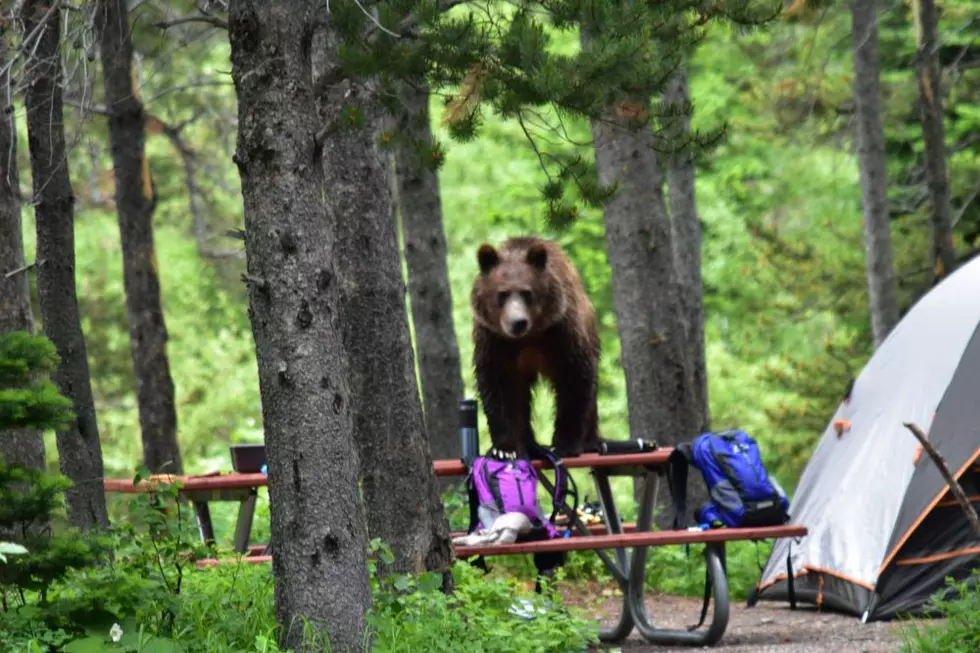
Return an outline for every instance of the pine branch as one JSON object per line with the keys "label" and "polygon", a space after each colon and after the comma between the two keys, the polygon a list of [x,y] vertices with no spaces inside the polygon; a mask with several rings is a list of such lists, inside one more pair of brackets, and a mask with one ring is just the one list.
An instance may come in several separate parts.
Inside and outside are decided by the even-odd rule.
{"label": "pine branch", "polygon": [[904,423],[905,427],[909,429],[935,464],[977,536],[980,538],[980,518],[962,487],[949,469],[943,457],[929,441],[921,429],[913,423]]}
{"label": "pine branch", "polygon": [[228,30],[228,25],[227,21],[218,17],[209,15],[197,15],[195,16],[189,16],[181,17],[167,21],[160,21],[153,23],[154,27],[164,30],[177,26],[192,23],[205,23],[217,28]]}

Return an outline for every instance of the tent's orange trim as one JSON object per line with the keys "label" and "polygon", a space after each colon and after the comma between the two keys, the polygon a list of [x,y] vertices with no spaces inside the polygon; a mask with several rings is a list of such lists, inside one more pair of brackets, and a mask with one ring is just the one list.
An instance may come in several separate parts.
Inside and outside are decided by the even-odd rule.
{"label": "tent's orange trim", "polygon": [[[937,507],[942,507],[959,506],[959,502],[955,499],[949,499],[951,500],[942,501],[937,504]],[[980,502],[980,495],[968,497],[968,501],[972,502]]]}
{"label": "tent's orange trim", "polygon": [[[761,591],[781,581],[786,580],[790,577],[786,574],[777,574],[773,579],[763,584],[757,584],[757,590]],[[807,571],[805,568],[793,575],[794,579],[807,575]]]}
{"label": "tent's orange trim", "polygon": [[[919,526],[922,522],[941,500],[943,496],[947,491],[947,487],[944,487],[917,518],[887,556],[879,568],[878,573],[881,574],[893,560],[895,556],[911,535]],[[973,467],[980,455],[980,447],[975,452],[973,456],[968,459],[954,475],[954,479],[958,480],[969,468]]]}
{"label": "tent's orange trim", "polygon": [[833,576],[845,581],[858,585],[870,591],[874,591],[874,586],[866,582],[849,576],[833,570],[820,567],[816,567],[807,565],[804,568],[809,571]]}
{"label": "tent's orange trim", "polygon": [[[794,579],[804,576],[810,573],[818,573],[833,576],[840,579],[860,586],[873,592],[875,587],[869,583],[829,569],[807,565],[804,565],[801,571],[793,575]],[[787,574],[777,574],[773,579],[763,584],[757,585],[757,590],[761,591],[773,585],[778,582],[789,579]]]}
{"label": "tent's orange trim", "polygon": [[980,547],[973,547],[966,549],[962,549],[934,555],[918,558],[912,558],[902,559],[895,562],[895,566],[906,566],[936,562],[953,558],[965,555],[971,555],[980,553]]}

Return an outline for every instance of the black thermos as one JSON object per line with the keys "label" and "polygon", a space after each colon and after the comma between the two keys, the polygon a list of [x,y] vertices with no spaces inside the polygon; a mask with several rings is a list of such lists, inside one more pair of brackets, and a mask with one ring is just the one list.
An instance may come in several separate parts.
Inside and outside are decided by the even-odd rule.
{"label": "black thermos", "polygon": [[468,467],[479,455],[477,400],[468,398],[460,401],[459,406],[460,439],[461,443],[462,459]]}

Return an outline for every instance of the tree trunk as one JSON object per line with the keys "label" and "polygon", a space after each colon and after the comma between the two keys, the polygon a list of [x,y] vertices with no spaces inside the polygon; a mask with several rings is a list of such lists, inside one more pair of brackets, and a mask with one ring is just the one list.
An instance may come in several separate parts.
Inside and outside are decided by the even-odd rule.
{"label": "tree trunk", "polygon": [[[654,135],[649,128],[631,131],[620,123],[615,116],[609,115],[606,120],[592,122],[592,131],[599,177],[602,184],[619,183],[618,192],[604,209],[607,249],[612,275],[613,297],[621,346],[622,364],[626,381],[630,433],[633,438],[651,439],[666,447],[696,436],[704,413],[696,405],[695,393],[690,385],[691,375],[678,278],[675,270],[671,226],[664,199],[662,173],[654,151]],[[657,522],[662,528],[670,523],[672,516],[670,509],[661,511]]]}
{"label": "tree trunk", "polygon": [[851,0],[852,18],[852,32],[855,75],[855,95],[866,256],[866,269],[872,330],[875,347],[881,344],[898,321],[899,317],[887,200],[887,173],[879,93],[880,64],[878,54],[876,0]]}
{"label": "tree trunk", "polygon": [[51,377],[61,392],[74,403],[75,420],[67,431],[56,433],[61,471],[75,483],[66,493],[69,518],[74,525],[83,530],[108,527],[103,480],[103,462],[88,366],[86,346],[79,315],[75,281],[74,222],[74,196],[68,170],[61,86],[62,78],[60,42],[61,11],[58,6],[38,0],[29,0],[23,4],[24,48],[28,55],[25,63],[28,79],[25,101],[35,209],[37,278],[41,318],[45,334],[55,346],[61,362]]}
{"label": "tree trunk", "polygon": [[137,386],[137,395],[145,464],[152,473],[184,473],[177,437],[177,423],[173,385],[166,351],[167,333],[161,299],[153,232],[153,217],[156,199],[145,149],[145,116],[131,70],[132,48],[126,0],[99,0],[97,13],[106,106],[108,111],[109,136],[115,176],[115,198],[120,228],[131,349]]}
{"label": "tree trunk", "polygon": [[930,200],[930,268],[934,270],[934,281],[938,282],[954,270],[956,263],[952,234],[952,212],[946,158],[944,118],[940,67],[938,57],[937,15],[934,0],[913,0],[913,11],[915,11],[917,76],[920,94],[920,105],[923,139],[925,147],[925,168]]}
{"label": "tree trunk", "polygon": [[[706,363],[701,262],[701,240],[700,219],[697,211],[694,156],[689,147],[675,154],[667,163],[667,182],[675,262],[678,281],[680,303],[685,326],[687,357],[691,375],[689,382],[693,395],[693,404],[697,412],[695,424],[699,433],[710,427]],[[691,101],[685,72],[682,68],[670,81],[663,97],[665,105],[683,107]],[[677,144],[690,136],[690,120],[685,114],[672,121],[667,135]]]}
{"label": "tree trunk", "polygon": [[[17,155],[17,136],[14,118],[11,73],[7,66],[6,35],[0,23],[0,72],[0,105],[0,235],[0,298],[0,335],[15,331],[35,332],[28,278],[29,273],[25,268]],[[45,469],[45,447],[41,430],[18,429],[0,434],[0,458],[9,465],[39,469]]]}
{"label": "tree trunk", "polygon": [[[244,207],[249,312],[256,349],[269,472],[272,547],[277,617],[284,630],[279,646],[305,652],[302,618],[328,633],[334,651],[361,651],[371,595],[366,560],[367,535],[358,490],[358,458],[352,432],[355,409],[340,317],[343,299],[338,243],[343,222],[360,220],[360,215],[342,212],[335,199],[340,189],[326,183],[317,145],[317,102],[311,82],[311,42],[329,30],[319,4],[308,0],[284,0],[275,3],[232,0],[228,9],[233,80],[238,100],[239,129],[235,159],[239,169]],[[346,160],[359,173],[360,155]]]}
{"label": "tree trunk", "polygon": [[[331,189],[331,207],[338,217],[338,239],[335,251],[341,296],[340,320],[350,358],[349,374],[353,406],[354,431],[360,454],[362,490],[366,504],[369,534],[390,546],[395,557],[391,571],[410,572],[447,569],[452,559],[449,529],[433,468],[416,380],[395,223],[393,219],[388,167],[378,143],[381,129],[380,105],[373,91],[366,92],[348,82],[338,66],[334,43],[324,43],[314,64],[315,75],[321,75],[325,89],[320,99],[321,122],[330,131],[329,142],[323,146],[322,165],[327,187]],[[361,127],[333,130],[329,128],[342,118],[341,111],[348,102],[355,102],[364,111],[365,123]]]}
{"label": "tree trunk", "polygon": [[[435,458],[459,458],[461,454],[458,425],[458,407],[463,391],[459,349],[453,323],[453,303],[447,267],[447,248],[443,225],[438,177],[436,172],[425,166],[419,153],[407,143],[399,142],[395,152],[396,200],[402,230],[421,387],[425,424],[431,456]],[[401,87],[400,98],[403,108],[394,127],[399,133],[426,146],[432,142],[430,123],[428,89],[416,89],[406,84]]]}

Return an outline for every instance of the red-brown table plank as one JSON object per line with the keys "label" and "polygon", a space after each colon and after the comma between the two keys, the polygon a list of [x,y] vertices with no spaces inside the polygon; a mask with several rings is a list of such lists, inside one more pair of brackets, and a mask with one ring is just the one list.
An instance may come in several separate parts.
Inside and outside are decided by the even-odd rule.
{"label": "red-brown table plank", "polygon": [[[635,466],[662,466],[666,463],[672,449],[665,448],[650,452],[630,454],[603,455],[595,453],[585,453],[575,457],[562,458],[562,462],[567,469],[589,468],[600,469]],[[467,472],[465,466],[461,460],[435,460],[434,467],[436,476],[464,476]],[[536,460],[532,463],[537,470],[547,466],[546,461]]]}
{"label": "red-brown table plank", "polygon": [[[808,533],[806,527],[798,525],[752,528],[726,528],[703,531],[671,531],[639,532],[611,535],[576,536],[551,540],[480,547],[460,546],[455,547],[456,558],[461,558],[479,555],[492,556],[547,552],[555,552],[685,544],[690,544],[804,536]],[[224,563],[235,562],[237,558],[197,560],[198,566],[213,566]],[[240,559],[244,562],[255,563],[271,562],[271,555],[250,555]]]}
{"label": "red-brown table plank", "polygon": [[455,547],[456,556],[460,558],[478,555],[490,556],[535,553],[622,548],[698,543],[721,542],[737,540],[767,539],[807,535],[807,529],[802,526],[791,525],[787,526],[752,528],[726,528],[703,531],[660,531],[564,538],[541,541],[507,544],[480,547],[462,546]]}
{"label": "red-brown table plank", "polygon": [[[604,455],[589,453],[562,459],[564,466],[569,469],[580,469],[584,468],[603,469],[636,466],[660,466],[665,464],[672,449],[666,448],[651,452],[631,454]],[[268,482],[267,476],[261,473],[247,474],[229,474],[198,476],[172,476],[167,480],[181,480],[183,492],[214,490],[225,490],[264,487]],[[123,493],[138,493],[148,490],[153,480],[142,481],[137,487],[129,479],[104,479],[105,491]],[[434,460],[433,465],[436,476],[444,477],[461,476],[466,475],[466,468],[461,460]],[[532,463],[539,470],[547,465],[546,461],[536,460]]]}

